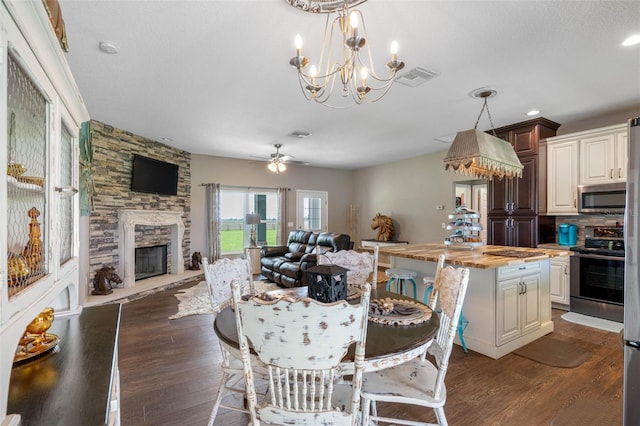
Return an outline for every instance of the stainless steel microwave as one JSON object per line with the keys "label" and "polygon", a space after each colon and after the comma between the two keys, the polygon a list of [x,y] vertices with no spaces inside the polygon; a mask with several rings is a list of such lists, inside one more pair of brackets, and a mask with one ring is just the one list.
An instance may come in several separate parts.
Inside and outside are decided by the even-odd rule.
{"label": "stainless steel microwave", "polygon": [[626,202],[626,182],[618,182],[618,183],[591,185],[584,185],[578,186],[578,212],[585,214],[624,214]]}

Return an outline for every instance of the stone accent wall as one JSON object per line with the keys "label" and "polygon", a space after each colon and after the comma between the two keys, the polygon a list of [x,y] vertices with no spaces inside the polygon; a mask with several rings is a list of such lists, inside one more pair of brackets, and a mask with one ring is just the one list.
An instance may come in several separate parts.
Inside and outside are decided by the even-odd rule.
{"label": "stone accent wall", "polygon": [[[90,217],[90,241],[89,266],[92,279],[96,270],[106,266],[114,266],[118,271],[119,265],[119,246],[118,211],[123,209],[183,211],[182,217],[185,227],[184,238],[182,242],[182,252],[185,265],[190,262],[190,230],[191,154],[149,139],[113,127],[92,119],[91,124],[93,152],[93,173],[95,189],[94,200],[94,209]],[[130,191],[133,155],[135,154],[179,165],[178,196],[157,195]],[[158,227],[136,226],[136,247],[170,244],[170,227]],[[168,253],[169,260],[171,255],[169,246]],[[170,263],[167,270],[173,270]]]}

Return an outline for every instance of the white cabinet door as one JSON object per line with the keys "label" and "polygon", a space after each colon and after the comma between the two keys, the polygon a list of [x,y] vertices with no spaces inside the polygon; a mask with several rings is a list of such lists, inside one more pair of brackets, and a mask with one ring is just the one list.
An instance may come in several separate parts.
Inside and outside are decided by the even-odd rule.
{"label": "white cabinet door", "polygon": [[550,259],[550,284],[551,302],[565,305],[569,305],[569,256],[561,256]]}
{"label": "white cabinet door", "polygon": [[521,335],[521,330],[519,306],[519,301],[521,289],[520,281],[520,277],[515,277],[498,282],[497,309],[497,322],[496,345],[498,346],[515,339]]}
{"label": "white cabinet door", "polygon": [[540,302],[540,274],[538,273],[522,277],[521,281],[523,289],[523,292],[520,296],[520,301],[522,324],[521,334],[527,334],[538,329],[540,326],[541,307]]}
{"label": "white cabinet door", "polygon": [[578,139],[559,143],[547,142],[547,214],[577,214],[577,207],[578,163]]}
{"label": "white cabinet door", "polygon": [[499,346],[541,328],[541,274],[538,262],[517,266],[500,268],[498,272],[497,288],[496,335],[496,346]]}
{"label": "white cabinet door", "polygon": [[615,163],[615,138],[614,134],[606,134],[598,136],[580,139],[580,185],[608,183],[613,182]]}

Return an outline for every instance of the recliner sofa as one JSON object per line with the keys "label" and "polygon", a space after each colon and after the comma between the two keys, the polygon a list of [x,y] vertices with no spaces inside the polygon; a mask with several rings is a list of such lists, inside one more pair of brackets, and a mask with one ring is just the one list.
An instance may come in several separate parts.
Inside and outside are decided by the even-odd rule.
{"label": "recliner sofa", "polygon": [[298,287],[307,285],[307,277],[306,270],[316,265],[317,255],[327,252],[335,252],[351,248],[350,236],[346,234],[334,233],[321,233],[299,230],[290,232],[287,245],[281,246],[263,246],[261,250],[261,272],[264,277],[284,287]]}

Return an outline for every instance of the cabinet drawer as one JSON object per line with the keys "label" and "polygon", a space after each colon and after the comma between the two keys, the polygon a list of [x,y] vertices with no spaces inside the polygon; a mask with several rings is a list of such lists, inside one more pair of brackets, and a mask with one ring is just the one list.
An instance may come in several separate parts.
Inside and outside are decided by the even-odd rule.
{"label": "cabinet drawer", "polygon": [[531,262],[518,265],[499,268],[497,272],[497,276],[498,280],[507,279],[516,276],[521,276],[526,274],[537,273],[540,271],[540,266],[539,262]]}

